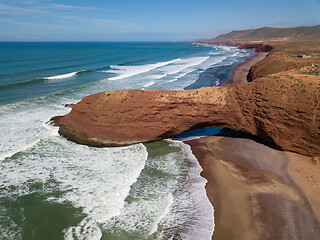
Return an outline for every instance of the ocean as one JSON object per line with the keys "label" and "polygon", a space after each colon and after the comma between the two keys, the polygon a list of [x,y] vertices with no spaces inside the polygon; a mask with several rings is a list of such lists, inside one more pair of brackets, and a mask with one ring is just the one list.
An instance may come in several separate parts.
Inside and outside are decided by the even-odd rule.
{"label": "ocean", "polygon": [[[71,109],[68,104],[74,104],[89,94],[120,89],[156,89],[175,90],[192,89],[223,84],[231,77],[233,67],[255,53],[248,50],[240,50],[234,47],[186,43],[0,43],[0,239],[30,239],[34,240],[65,239],[108,239],[112,240],[133,239],[174,239],[193,240],[210,239],[214,228],[213,209],[206,196],[204,186],[207,181],[200,176],[201,168],[192,153],[189,146],[178,140],[167,139],[155,142],[114,148],[96,148],[75,144],[58,135],[58,129],[49,124],[50,117],[67,114]],[[205,134],[201,131],[180,136],[181,137]]]}

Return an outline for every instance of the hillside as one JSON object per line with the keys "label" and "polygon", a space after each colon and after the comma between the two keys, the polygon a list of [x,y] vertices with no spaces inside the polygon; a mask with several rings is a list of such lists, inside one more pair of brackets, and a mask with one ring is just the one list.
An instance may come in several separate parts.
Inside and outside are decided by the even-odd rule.
{"label": "hillside", "polygon": [[229,33],[220,35],[211,41],[268,41],[272,42],[287,41],[309,41],[320,40],[320,25],[315,26],[305,26],[290,28],[277,28],[265,27],[257,29],[233,31]]}
{"label": "hillside", "polygon": [[[268,55],[268,56],[252,66],[247,77],[248,80],[251,81],[268,75],[277,73],[282,72],[288,70],[293,70],[297,69],[314,64],[320,67],[320,41],[316,41],[312,42],[308,42],[307,44],[303,42],[285,42],[277,43],[272,51]],[[298,55],[306,55],[311,57],[309,58],[299,58]]]}

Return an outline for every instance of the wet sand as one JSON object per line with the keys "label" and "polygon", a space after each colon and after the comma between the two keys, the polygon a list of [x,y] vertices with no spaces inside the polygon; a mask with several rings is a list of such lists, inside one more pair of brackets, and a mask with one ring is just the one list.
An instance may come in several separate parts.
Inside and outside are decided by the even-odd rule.
{"label": "wet sand", "polygon": [[287,152],[279,151],[248,139],[221,137],[213,136],[185,142],[190,145],[203,170],[201,175],[208,180],[206,187],[207,195],[215,210],[215,230],[212,239],[221,240],[243,239],[247,240],[256,239],[302,239],[307,240],[320,239],[320,189],[319,185],[320,169],[320,164],[315,165],[309,157]]}
{"label": "wet sand", "polygon": [[247,82],[247,77],[249,70],[253,65],[261,60],[267,56],[269,52],[258,52],[257,54],[250,58],[245,61],[244,63],[240,64],[234,68],[233,74],[231,78],[226,84],[227,85],[236,85],[238,84]]}

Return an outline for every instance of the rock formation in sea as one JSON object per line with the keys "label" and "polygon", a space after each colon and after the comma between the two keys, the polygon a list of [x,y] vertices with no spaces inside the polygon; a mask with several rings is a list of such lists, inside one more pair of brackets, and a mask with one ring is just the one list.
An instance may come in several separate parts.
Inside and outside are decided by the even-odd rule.
{"label": "rock formation in sea", "polygon": [[173,91],[147,90],[122,90],[99,93],[85,97],[78,103],[72,106],[72,111],[67,115],[53,118],[55,124],[60,125],[60,134],[77,143],[100,147],[105,146],[121,146],[140,142],[144,142],[173,137],[181,133],[192,129],[218,126],[249,133],[276,145],[281,149],[295,152],[311,156],[320,156],[320,94],[319,80],[317,76],[297,71],[289,71],[258,79],[254,82],[242,84],[236,86],[208,87],[195,90]]}

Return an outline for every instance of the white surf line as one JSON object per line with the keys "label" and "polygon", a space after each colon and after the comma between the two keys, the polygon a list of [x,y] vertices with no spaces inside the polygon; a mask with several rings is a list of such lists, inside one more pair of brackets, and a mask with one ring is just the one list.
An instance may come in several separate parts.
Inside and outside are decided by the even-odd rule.
{"label": "white surf line", "polygon": [[167,83],[177,81],[179,79],[177,78],[173,78],[175,79],[168,80]]}
{"label": "white surf line", "polygon": [[152,225],[150,230],[149,235],[151,235],[157,231],[158,230],[158,226],[162,219],[164,219],[166,215],[168,215],[170,211],[172,205],[174,201],[174,199],[171,193],[169,193],[166,199],[167,203],[167,206],[166,204],[165,208],[162,213],[158,215]]}
{"label": "white surf line", "polygon": [[54,80],[68,78],[75,76],[77,73],[84,71],[82,70],[80,71],[78,71],[65,74],[58,75],[47,77],[42,78],[45,79],[50,80]]}
{"label": "white surf line", "polygon": [[[182,71],[183,70],[187,69],[187,68],[199,65],[210,58],[210,57],[206,56],[208,57],[199,57],[188,59],[187,58],[185,62],[188,64],[183,65],[181,64],[177,65],[182,67],[180,68],[179,68],[170,72],[168,72],[169,75],[176,74]],[[190,61],[187,60],[196,60],[194,61],[188,62]]]}
{"label": "white surf line", "polygon": [[[155,79],[159,79],[167,76],[170,75],[176,74],[188,68],[193,67],[199,65],[204,62],[210,58],[209,56],[205,57],[197,57],[185,59],[181,59],[178,64],[171,66],[166,66],[161,69],[160,67],[159,71],[166,72],[162,75],[158,75],[160,76]],[[179,75],[177,78],[178,78],[182,77],[180,75],[184,75],[183,76],[195,70],[197,70],[193,68],[188,71]]]}
{"label": "white surf line", "polygon": [[191,163],[191,167],[189,167],[189,177],[194,180],[193,183],[194,186],[191,192],[195,201],[197,205],[202,207],[200,210],[204,218],[202,222],[201,230],[202,238],[197,239],[206,239],[211,240],[214,230],[215,225],[214,222],[214,209],[206,194],[205,186],[208,181],[200,175],[203,170],[195,156],[193,154],[190,146],[181,141],[177,140],[166,139],[166,141],[177,143],[183,151],[185,158]]}
{"label": "white surf line", "polygon": [[167,76],[167,74],[160,74],[162,75],[158,74],[156,75],[151,75],[150,78],[155,79],[160,79]]}
{"label": "white surf line", "polygon": [[0,155],[0,161],[2,161],[6,159],[7,158],[11,157],[16,154],[20,152],[26,151],[28,149],[34,146],[38,143],[40,142],[41,138],[38,139],[32,142],[21,146],[15,149],[16,150],[9,151]]}
{"label": "white surf line", "polygon": [[[72,190],[63,195],[57,202],[69,201],[75,207],[82,208],[87,217],[82,220],[77,226],[70,227],[64,230],[65,239],[73,239],[74,235],[78,239],[98,239],[101,234],[101,224],[105,224],[112,218],[119,215],[125,206],[125,199],[130,193],[131,186],[136,182],[145,166],[148,155],[146,147],[142,144],[137,144],[126,147],[118,148],[111,148],[99,149],[93,152],[91,148],[80,146],[74,146],[75,151],[83,149],[81,164],[74,160],[67,162],[72,166],[79,166],[74,168],[72,172],[56,176],[62,188],[68,189],[72,182]],[[91,156],[95,161],[96,166],[92,165],[92,161],[85,156]],[[116,184],[108,179],[113,179],[117,176],[119,182]],[[70,143],[62,140],[62,144],[70,147]],[[108,157],[101,158],[102,153]]]}
{"label": "white surf line", "polygon": [[109,67],[116,69],[114,70],[113,70],[104,71],[110,73],[115,73],[120,75],[113,77],[107,79],[112,80],[116,80],[131,77],[139,74],[148,72],[154,69],[170,64],[177,61],[181,60],[179,57],[178,59],[174,59],[169,61],[163,62],[159,62],[154,64],[150,64],[133,66],[123,66],[113,65]]}
{"label": "white surf line", "polygon": [[183,77],[192,72],[196,70],[197,69],[190,69],[192,70],[182,73],[175,78],[167,81],[167,83],[176,81],[182,77]]}
{"label": "white surf line", "polygon": [[143,87],[148,87],[154,85],[155,83],[156,82],[153,81],[149,82],[143,85]]}
{"label": "white surf line", "polygon": [[2,161],[6,159],[7,158],[11,157],[16,154],[20,152],[22,152],[28,150],[28,149],[33,147],[41,141],[41,140],[49,138],[51,136],[59,136],[58,131],[58,127],[56,127],[43,123],[43,127],[47,130],[49,134],[44,134],[45,132],[43,131],[38,134],[39,136],[37,139],[31,142],[20,146],[15,148],[15,150],[9,151],[2,154],[0,154],[0,161]]}
{"label": "white surf line", "polygon": [[215,52],[211,51],[207,54],[212,55],[221,55],[223,53],[219,52]]}

